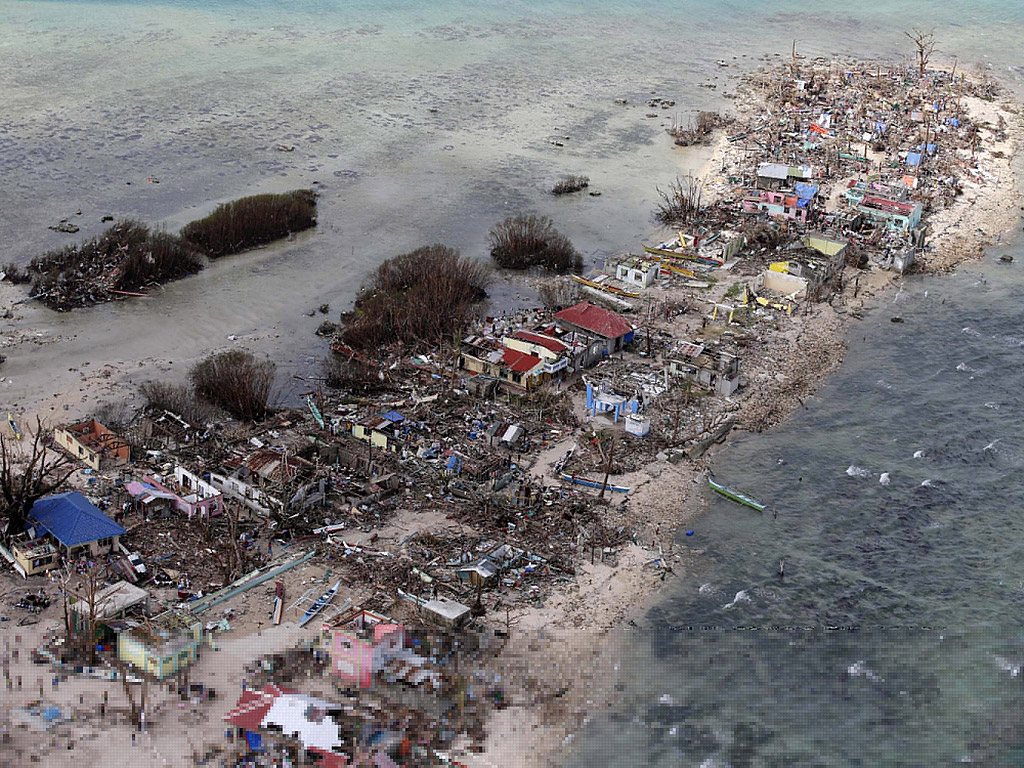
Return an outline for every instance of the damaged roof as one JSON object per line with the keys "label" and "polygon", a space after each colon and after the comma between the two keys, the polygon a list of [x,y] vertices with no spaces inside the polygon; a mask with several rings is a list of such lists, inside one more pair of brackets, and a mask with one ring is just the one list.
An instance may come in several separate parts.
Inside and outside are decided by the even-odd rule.
{"label": "damaged roof", "polygon": [[582,302],[556,313],[556,318],[606,338],[612,339],[627,335],[633,331],[632,326],[621,316],[615,313],[586,302]]}

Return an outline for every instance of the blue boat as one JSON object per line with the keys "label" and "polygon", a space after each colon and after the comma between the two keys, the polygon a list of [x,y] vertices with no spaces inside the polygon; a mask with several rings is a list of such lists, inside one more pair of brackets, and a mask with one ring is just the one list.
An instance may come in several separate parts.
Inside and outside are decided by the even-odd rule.
{"label": "blue boat", "polygon": [[308,623],[319,613],[333,600],[340,585],[340,579],[326,592],[309,607],[297,626],[301,627]]}

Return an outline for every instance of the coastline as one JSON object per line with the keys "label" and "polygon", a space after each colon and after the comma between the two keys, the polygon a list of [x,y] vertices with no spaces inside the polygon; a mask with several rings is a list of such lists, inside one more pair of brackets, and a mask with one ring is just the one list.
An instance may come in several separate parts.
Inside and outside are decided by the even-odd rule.
{"label": "coastline", "polygon": [[[538,612],[528,626],[542,638],[519,636],[521,644],[512,651],[522,675],[530,674],[530,684],[549,694],[555,687],[549,680],[569,681],[556,707],[542,706],[540,715],[530,707],[537,702],[525,702],[514,717],[499,711],[488,723],[487,752],[466,758],[469,765],[493,767],[515,765],[525,768],[562,764],[556,760],[594,713],[612,707],[617,697],[613,681],[624,642],[663,592],[661,579],[586,573],[587,585],[549,611]],[[750,383],[737,412],[738,428],[758,432],[770,429],[793,417],[843,363],[848,336],[863,312],[881,309],[882,299],[917,275],[903,276],[873,266],[865,271],[846,266],[841,291],[829,303],[811,304],[783,330],[772,335],[772,344],[755,359],[743,359]],[[985,142],[987,156],[982,167],[986,184],[971,184],[963,199],[929,218],[929,250],[918,275],[943,275],[984,257],[988,249],[1010,238],[1022,219],[1024,188],[1013,166],[1024,143],[1023,106],[1001,99],[990,102],[971,98],[966,109],[972,118],[992,125],[1003,111],[1008,118],[1005,139]],[[638,489],[649,492],[650,502],[639,493],[634,506],[644,510],[637,516],[656,530],[649,546],[633,545],[619,566],[642,572],[642,563],[656,556],[674,557],[674,568],[686,569],[687,557],[700,557],[701,549],[673,552],[673,541],[705,511],[704,478],[719,450],[712,448],[702,459],[687,466],[657,465]],[[738,169],[742,160],[719,128],[710,154],[697,177],[705,181],[705,191],[715,200],[728,191],[728,171]],[[582,658],[587,661],[575,666],[581,676],[558,676],[558,671]],[[756,108],[756,99],[736,106],[741,111]],[[617,481],[635,485],[635,476],[616,476]],[[559,631],[551,627],[575,627]]]}
{"label": "coastline", "polygon": [[[616,656],[630,633],[623,626],[640,619],[661,594],[662,574],[645,566],[654,558],[666,558],[678,574],[701,553],[678,552],[673,544],[680,531],[702,515],[706,490],[702,481],[719,449],[714,447],[702,459],[675,464],[662,459],[642,470],[614,477],[616,481],[632,487],[630,506],[619,520],[638,531],[637,540],[618,549],[615,565],[582,561],[573,580],[549,599],[544,607],[519,614],[509,644],[496,663],[506,677],[534,695],[496,713],[489,724],[487,750],[483,755],[464,754],[458,759],[472,765],[548,765],[594,711],[607,707],[615,699]],[[904,280],[876,267],[864,272],[847,270],[844,289],[832,303],[809,305],[807,311],[784,321],[743,361],[748,386],[735,411],[739,428],[759,431],[772,428],[793,415],[843,362],[847,334],[860,313],[880,306],[880,299]],[[1020,197],[1019,180],[1012,174],[1012,163],[1024,135],[1018,118],[1007,143],[999,144],[1012,185],[1006,188],[1004,178],[978,189],[975,196],[931,218],[933,222],[946,215],[926,263],[929,272],[946,272],[983,255],[985,247],[1015,226]],[[81,386],[65,388],[56,399],[41,391],[35,402],[36,412],[51,416],[54,411],[82,416],[102,399],[134,398],[136,371],[167,375],[180,370],[182,361],[154,357],[98,367],[84,366],[67,371]],[[718,136],[699,176],[725,188],[727,176],[715,171],[738,160],[722,134]],[[576,438],[572,436],[546,450],[530,471],[542,479],[552,463]],[[23,330],[20,344],[44,344],[59,340],[59,334],[34,336]],[[0,307],[7,307],[13,287],[0,282]],[[486,620],[496,628],[504,627],[502,614],[491,614]],[[731,284],[723,279],[712,292],[719,298]],[[396,541],[408,531],[397,527],[391,534]],[[34,308],[23,307],[23,317],[32,320]],[[990,207],[1001,211],[995,225]]]}

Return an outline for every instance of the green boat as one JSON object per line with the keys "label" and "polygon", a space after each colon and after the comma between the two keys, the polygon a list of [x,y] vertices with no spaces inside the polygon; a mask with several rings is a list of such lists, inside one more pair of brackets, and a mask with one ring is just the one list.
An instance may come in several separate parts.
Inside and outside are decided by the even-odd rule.
{"label": "green boat", "polygon": [[760,512],[765,509],[765,505],[743,494],[731,490],[717,483],[709,478],[708,483],[713,490],[731,500]]}

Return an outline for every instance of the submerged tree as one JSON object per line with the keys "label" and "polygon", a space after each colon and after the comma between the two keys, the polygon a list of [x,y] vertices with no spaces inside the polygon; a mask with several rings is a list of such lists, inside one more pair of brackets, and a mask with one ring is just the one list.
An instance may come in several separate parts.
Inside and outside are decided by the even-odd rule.
{"label": "submerged tree", "polygon": [[703,209],[702,197],[703,193],[703,184],[701,180],[691,175],[684,177],[677,177],[675,181],[669,184],[668,190],[656,189],[661,199],[655,214],[656,218],[662,223],[668,225],[686,223],[701,213]]}
{"label": "submerged tree", "polygon": [[489,234],[489,242],[491,255],[497,265],[509,269],[526,269],[536,266],[555,272],[580,271],[583,266],[583,258],[566,236],[557,231],[549,218],[535,215],[520,215],[506,218],[492,228]]}
{"label": "submerged tree", "polygon": [[3,534],[6,541],[25,530],[30,510],[37,500],[62,488],[76,468],[63,453],[48,446],[40,419],[37,416],[35,430],[30,447],[25,452],[17,451],[17,445],[0,433],[0,510],[0,514],[8,521]]}

